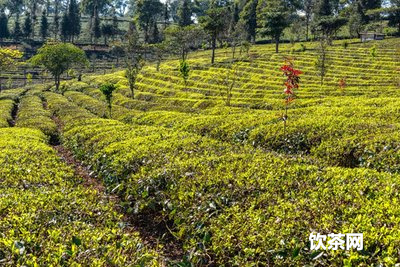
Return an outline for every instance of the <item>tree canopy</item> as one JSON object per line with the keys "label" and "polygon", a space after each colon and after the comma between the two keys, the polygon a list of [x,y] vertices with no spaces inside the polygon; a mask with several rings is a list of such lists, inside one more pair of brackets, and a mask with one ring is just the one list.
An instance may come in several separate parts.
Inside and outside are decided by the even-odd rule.
{"label": "tree canopy", "polygon": [[61,75],[66,71],[77,66],[87,66],[89,63],[86,56],[84,51],[77,47],[72,44],[66,43],[54,43],[47,43],[39,49],[37,54],[28,61],[34,65],[42,65],[52,74],[55,79],[56,90],[60,89],[59,88]]}

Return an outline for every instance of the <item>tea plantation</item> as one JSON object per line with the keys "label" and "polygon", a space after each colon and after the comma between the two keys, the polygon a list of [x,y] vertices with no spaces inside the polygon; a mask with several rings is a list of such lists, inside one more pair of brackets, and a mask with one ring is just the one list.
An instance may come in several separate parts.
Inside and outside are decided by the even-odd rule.
{"label": "tea plantation", "polygon": [[[231,93],[227,93],[224,81],[231,65],[231,50],[217,50],[217,64],[209,65],[209,50],[189,54],[188,63],[191,69],[187,87],[180,76],[178,60],[168,60],[162,63],[159,71],[149,62],[139,75],[135,98],[131,99],[128,82],[123,71],[99,76],[84,76],[82,81],[71,80],[61,84],[65,94],[58,94],[49,84],[2,91],[0,97],[0,265],[13,266],[177,266],[394,266],[400,258],[400,39],[392,39],[365,43],[336,41],[328,49],[327,72],[322,86],[315,62],[318,55],[318,43],[290,44],[281,45],[281,52],[276,54],[274,45],[256,45],[235,60],[237,77]],[[309,233],[363,233],[363,250],[310,250]],[[289,107],[286,131],[283,126],[284,103],[282,65],[286,57],[291,57],[296,68],[303,72],[295,101]],[[163,247],[163,238],[158,236],[160,244],[154,245],[129,221],[136,216],[146,217],[155,224],[160,226],[181,251],[173,253]],[[69,151],[98,182],[89,184],[54,150],[58,145]],[[113,97],[111,119],[99,86],[107,82],[118,85]],[[341,79],[346,85],[339,86]]]}

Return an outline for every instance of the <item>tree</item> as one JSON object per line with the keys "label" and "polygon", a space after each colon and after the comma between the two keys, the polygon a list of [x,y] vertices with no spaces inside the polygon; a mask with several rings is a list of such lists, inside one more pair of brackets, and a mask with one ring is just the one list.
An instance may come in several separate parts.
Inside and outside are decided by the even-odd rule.
{"label": "tree", "polygon": [[87,66],[89,63],[84,51],[77,47],[72,44],[64,43],[47,43],[41,47],[36,55],[31,58],[28,62],[29,62],[36,66],[40,65],[44,67],[53,75],[55,82],[56,91],[59,91],[60,82],[61,76],[64,72],[75,67],[80,66]]}
{"label": "tree", "polygon": [[234,88],[239,77],[238,69],[238,65],[236,64],[231,64],[228,69],[217,75],[217,77],[216,81],[219,86],[220,84],[220,94],[221,96],[225,102],[226,106],[230,106],[231,104],[232,94],[233,88]]}
{"label": "tree", "polygon": [[171,53],[179,55],[182,61],[186,60],[191,47],[195,47],[199,41],[199,40],[203,39],[204,33],[201,28],[196,26],[192,25],[184,27],[174,26],[169,26],[164,32],[167,45],[170,49]]}
{"label": "tree", "polygon": [[302,11],[304,12],[306,28],[306,41],[310,40],[309,39],[309,32],[310,24],[313,12],[315,1],[316,0],[302,0],[301,3]]}
{"label": "tree", "polygon": [[164,25],[164,29],[166,29],[169,23],[170,17],[170,12],[171,0],[167,0],[164,5],[163,17]]}
{"label": "tree", "polygon": [[200,21],[204,30],[208,33],[211,39],[212,56],[211,57],[211,64],[214,64],[215,60],[216,43],[218,35],[222,32],[228,27],[229,23],[229,11],[226,6],[222,6],[215,2],[213,2],[212,6],[206,13],[206,15],[200,18]]}
{"label": "tree", "polygon": [[109,111],[109,118],[112,118],[112,101],[113,93],[116,89],[116,87],[115,85],[110,83],[106,83],[106,84],[101,85],[99,89],[100,89],[101,93],[102,92],[106,99],[107,104]]}
{"label": "tree", "polygon": [[74,42],[74,37],[79,36],[79,35],[81,31],[81,25],[79,8],[77,3],[76,0],[70,0],[70,2],[68,10],[68,18],[71,23],[69,27],[69,34],[72,39],[72,42]]}
{"label": "tree", "polygon": [[97,11],[95,11],[93,20],[93,24],[91,30],[91,36],[93,36],[95,40],[95,43],[97,43],[97,39],[101,37],[101,34],[100,19]]}
{"label": "tree", "polygon": [[184,61],[180,61],[179,71],[182,78],[184,82],[185,88],[185,90],[187,90],[187,86],[190,73],[190,69],[189,65],[185,59]]}
{"label": "tree", "polygon": [[108,4],[109,6],[111,2],[111,0],[82,0],[81,3],[82,10],[87,14],[90,15],[89,25],[89,29],[91,41],[92,44],[93,42],[93,38],[98,39],[101,35],[100,21],[99,17],[99,13],[107,11]]}
{"label": "tree", "polygon": [[112,24],[103,24],[101,27],[101,32],[104,38],[104,44],[107,45],[107,39],[108,37],[112,37],[114,34],[114,28]]}
{"label": "tree", "polygon": [[2,10],[0,16],[0,40],[4,40],[2,39],[7,38],[11,35],[10,34],[8,26],[8,19],[4,11],[5,10]]}
{"label": "tree", "polygon": [[148,43],[150,40],[150,35],[151,27],[157,22],[157,18],[162,14],[163,10],[163,4],[158,0],[140,0],[137,2],[136,19],[142,31],[143,29],[145,42]]}
{"label": "tree", "polygon": [[57,40],[58,35],[60,27],[59,8],[59,0],[55,0],[55,8],[54,13],[53,28],[54,38]]}
{"label": "tree", "polygon": [[391,0],[391,8],[389,8],[389,18],[388,16],[389,22],[389,26],[396,27],[397,27],[398,31],[398,35],[400,35],[400,0]]}
{"label": "tree", "polygon": [[285,86],[284,92],[285,96],[285,113],[283,117],[284,125],[284,135],[286,135],[286,128],[288,117],[288,108],[290,104],[294,101],[296,96],[295,91],[295,90],[299,89],[300,75],[303,73],[299,70],[294,69],[294,64],[292,60],[290,59],[286,59],[286,63],[280,69],[283,73],[286,78],[286,80],[284,84]]}
{"label": "tree", "polygon": [[275,41],[275,48],[277,54],[279,51],[279,42],[284,30],[289,26],[291,22],[290,20],[291,12],[290,8],[287,3],[281,0],[272,0],[263,2],[261,16],[263,26],[262,33],[263,35],[267,35],[272,37]]}
{"label": "tree", "polygon": [[[0,78],[1,76],[1,72],[5,71],[6,70],[14,69],[19,64],[18,60],[22,58],[23,54],[20,51],[6,48],[0,48]],[[2,87],[1,82],[1,78],[0,81],[0,92]]]}
{"label": "tree", "polygon": [[178,9],[178,14],[177,14],[179,19],[178,22],[179,26],[181,26],[182,27],[191,25],[193,23],[192,18],[191,0],[180,0],[181,3]]}
{"label": "tree", "polygon": [[46,10],[44,9],[42,13],[41,21],[40,26],[40,33],[43,41],[47,38],[48,34],[48,23]]}
{"label": "tree", "polygon": [[361,1],[356,1],[350,6],[349,11],[349,20],[348,25],[350,34],[354,37],[358,37],[366,23],[366,17],[364,12],[361,6]]}
{"label": "tree", "polygon": [[19,19],[16,19],[15,22],[13,36],[15,41],[19,41],[20,39],[23,35],[20,25]]}
{"label": "tree", "polygon": [[127,35],[127,44],[125,47],[125,55],[126,53],[125,62],[126,66],[125,75],[128,80],[130,90],[132,99],[134,99],[134,91],[136,87],[136,81],[139,74],[144,65],[144,60],[143,62],[142,56],[144,49],[143,45],[140,41],[139,35],[137,31],[136,27],[134,23],[130,23],[129,28]]}
{"label": "tree", "polygon": [[162,60],[168,55],[168,44],[164,41],[165,42],[154,44],[153,43],[150,47],[152,51],[152,52],[155,56],[157,61],[156,68],[157,71],[159,71]]}
{"label": "tree", "polygon": [[25,19],[24,23],[23,32],[25,38],[29,38],[32,34],[32,21],[30,15],[28,14]]}
{"label": "tree", "polygon": [[256,12],[257,10],[258,0],[251,0],[247,2],[242,11],[240,14],[240,21],[244,26],[247,33],[247,41],[254,43],[256,39],[257,18],[257,14]]}
{"label": "tree", "polygon": [[62,39],[65,43],[70,37],[70,27],[72,23],[69,19],[68,13],[66,11],[63,15],[61,23],[61,33]]}
{"label": "tree", "polygon": [[320,77],[320,82],[321,86],[323,85],[324,79],[328,70],[329,65],[327,55],[327,46],[329,42],[328,41],[326,37],[321,37],[320,40],[318,51],[318,55],[317,59],[315,63],[315,68],[318,73],[318,74]]}
{"label": "tree", "polygon": [[347,19],[343,18],[337,16],[337,12],[335,10],[335,3],[330,0],[320,0],[315,6],[316,11],[315,12],[315,17],[313,27],[314,31],[319,33],[323,36],[320,38],[325,38],[330,45],[333,36],[342,26],[346,24]]}
{"label": "tree", "polygon": [[113,14],[112,28],[113,26],[112,33],[113,40],[115,40],[115,36],[119,35],[120,32],[119,27],[119,23],[118,19],[117,14],[115,11]]}

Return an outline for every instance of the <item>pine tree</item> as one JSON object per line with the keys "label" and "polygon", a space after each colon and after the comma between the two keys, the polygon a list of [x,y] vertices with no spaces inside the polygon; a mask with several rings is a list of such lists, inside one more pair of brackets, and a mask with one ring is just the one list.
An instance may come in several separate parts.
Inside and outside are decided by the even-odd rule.
{"label": "pine tree", "polygon": [[69,34],[71,38],[72,36],[72,43],[73,41],[75,36],[79,36],[79,35],[81,31],[81,25],[79,9],[78,5],[76,1],[77,0],[70,0],[70,2],[68,12],[68,19],[70,23],[69,28]]}
{"label": "pine tree", "polygon": [[53,25],[53,29],[54,37],[57,41],[57,39],[59,32],[60,26],[59,9],[59,5],[57,0],[55,2],[55,7]]}
{"label": "pine tree", "polygon": [[247,40],[254,43],[256,38],[257,18],[257,14],[256,14],[258,2],[258,0],[250,0],[245,6],[240,14],[240,19],[243,24],[244,25],[247,32]]}
{"label": "pine tree", "polygon": [[191,25],[193,23],[192,18],[191,0],[181,0],[182,2],[178,10],[178,15],[179,21],[178,19],[179,26],[181,26],[182,27]]}
{"label": "pine tree", "polygon": [[26,18],[25,19],[23,29],[23,33],[25,38],[30,38],[32,34],[32,21],[30,15],[31,14],[27,14]]}
{"label": "pine tree", "polygon": [[159,43],[161,41],[160,34],[158,29],[157,22],[154,22],[153,24],[153,28],[150,42],[148,42],[152,44]]}
{"label": "pine tree", "polygon": [[263,21],[263,27],[262,34],[267,35],[271,37],[275,40],[276,48],[276,53],[280,52],[279,51],[279,42],[284,30],[290,25],[290,20],[287,18],[290,18],[291,11],[288,5],[284,1],[280,0],[268,0],[263,8],[261,14]]}
{"label": "pine tree", "polygon": [[5,10],[2,10],[0,16],[0,40],[4,40],[2,39],[7,38],[11,35],[10,34],[8,27],[8,19],[4,11]]}
{"label": "pine tree", "polygon": [[43,42],[47,37],[48,35],[48,23],[46,10],[44,8],[41,19],[40,32]]}
{"label": "pine tree", "polygon": [[19,41],[20,39],[23,35],[20,24],[19,20],[19,16],[17,16],[15,21],[13,35],[15,41]]}
{"label": "pine tree", "polygon": [[113,20],[112,25],[113,31],[112,36],[114,41],[115,40],[115,36],[117,36],[120,32],[119,27],[119,23],[116,11],[115,10],[114,8],[113,16]]}
{"label": "pine tree", "polygon": [[171,5],[170,0],[167,0],[165,4],[164,5],[163,17],[164,21],[164,29],[166,29],[169,23],[170,15],[170,10],[169,10]]}
{"label": "pine tree", "polygon": [[94,13],[93,23],[92,28],[92,33],[91,33],[94,38],[95,38],[95,42],[97,42],[97,39],[101,37],[101,31],[99,15],[98,16],[97,7]]}
{"label": "pine tree", "polygon": [[68,41],[71,35],[71,26],[70,28],[71,23],[69,19],[69,17],[67,13],[65,12],[63,15],[61,23],[61,35],[62,39],[64,42]]}

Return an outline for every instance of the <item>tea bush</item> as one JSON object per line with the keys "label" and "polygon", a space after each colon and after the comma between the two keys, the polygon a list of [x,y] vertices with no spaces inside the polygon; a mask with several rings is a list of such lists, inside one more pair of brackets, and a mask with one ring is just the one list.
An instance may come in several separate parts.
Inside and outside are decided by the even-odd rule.
{"label": "tea bush", "polygon": [[75,176],[73,170],[60,160],[53,149],[46,144],[47,137],[38,130],[19,128],[5,128],[0,130],[0,170],[1,176],[0,215],[0,260],[3,264],[11,266],[42,266],[83,265],[87,266],[124,265],[135,265],[158,266],[158,257],[157,253],[147,248],[137,233],[124,223],[122,215],[114,210],[114,203],[103,196],[94,188],[81,186],[82,179]]}

